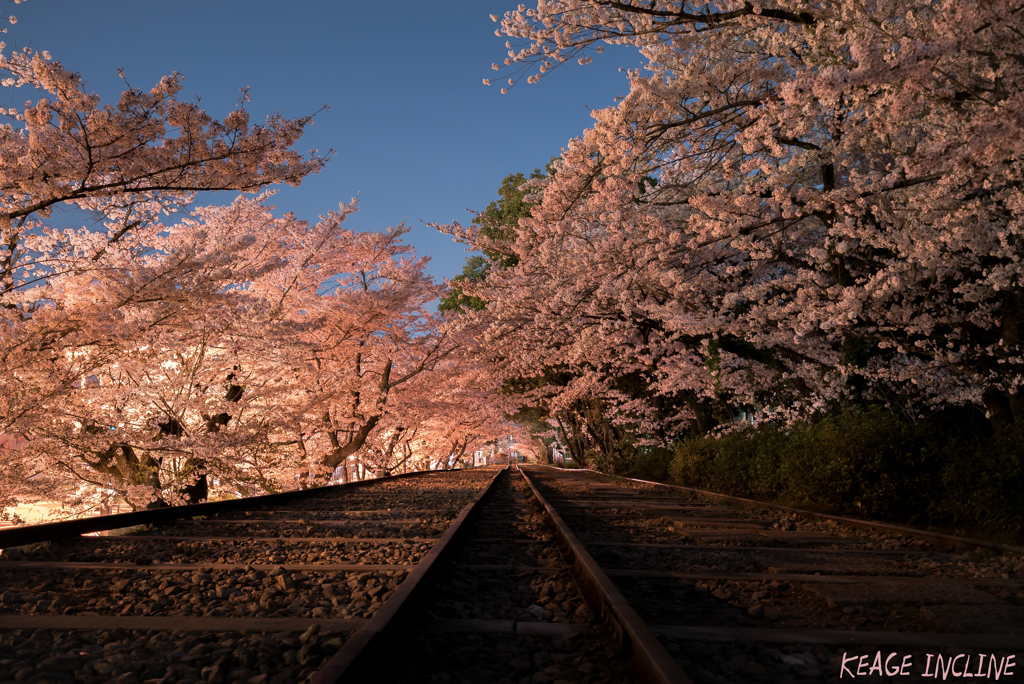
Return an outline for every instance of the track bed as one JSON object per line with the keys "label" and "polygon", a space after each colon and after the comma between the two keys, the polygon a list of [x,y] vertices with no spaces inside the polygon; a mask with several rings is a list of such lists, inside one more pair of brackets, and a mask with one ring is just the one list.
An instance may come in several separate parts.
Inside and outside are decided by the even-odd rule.
{"label": "track bed", "polygon": [[832,682],[857,671],[860,656],[868,655],[868,668],[861,668],[861,680],[878,652],[898,652],[894,662],[910,656],[905,682],[923,676],[931,654],[931,674],[938,659],[963,654],[956,667],[961,670],[967,656],[984,671],[993,655],[999,662],[1024,648],[1024,564],[1019,553],[944,551],[927,541],[884,530],[866,531],[767,508],[740,507],[675,488],[578,471],[532,468],[526,470],[538,488],[694,682]]}
{"label": "track bed", "polygon": [[307,682],[385,604],[470,500],[491,482],[495,468],[390,479],[311,491],[281,504],[116,530],[109,536],[76,536],[6,551],[0,566],[0,682],[164,683],[181,682]]}
{"label": "track bed", "polygon": [[[881,526],[864,530],[771,507],[733,504],[722,497],[583,471],[531,468],[422,474],[221,505],[109,517],[109,536],[83,537],[47,525],[26,529],[50,541],[6,551],[0,563],[0,682],[161,684],[390,681],[413,684],[558,684],[681,683],[890,681],[895,661],[902,681],[935,681],[935,671],[962,671],[965,664],[989,677],[1024,649],[1024,563],[1019,549],[944,550],[937,543],[983,544]],[[889,660],[890,675],[869,674],[879,653]]]}

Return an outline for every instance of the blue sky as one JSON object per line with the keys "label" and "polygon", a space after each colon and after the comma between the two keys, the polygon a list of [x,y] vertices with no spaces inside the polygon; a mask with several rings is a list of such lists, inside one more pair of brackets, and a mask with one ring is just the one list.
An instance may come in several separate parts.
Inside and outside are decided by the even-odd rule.
{"label": "blue sky", "polygon": [[[640,57],[630,49],[608,50],[589,66],[564,65],[533,86],[523,82],[503,96],[492,63],[504,60],[506,50],[489,17],[515,8],[516,3],[496,0],[404,0],[393,2],[312,1],[286,4],[259,0],[178,0],[172,3],[139,0],[31,0],[5,7],[19,19],[6,36],[7,45],[47,50],[66,67],[81,73],[92,91],[112,103],[124,88],[116,69],[122,66],[131,85],[149,89],[163,74],[182,72],[187,97],[199,96],[208,112],[219,119],[232,109],[242,86],[249,86],[254,123],[277,110],[287,117],[303,116],[327,105],[297,147],[337,150],[324,172],[306,179],[299,188],[282,188],[274,200],[279,212],[292,211],[309,220],[358,195],[361,209],[346,225],[357,230],[378,230],[404,220],[413,228],[408,240],[431,259],[431,274],[448,278],[460,272],[467,252],[422,222],[469,222],[468,209],[481,210],[493,199],[504,175],[541,166],[592,123],[588,110],[610,106],[629,88],[621,67],[638,67]],[[230,195],[207,195],[203,203],[227,202]],[[493,87],[481,85],[484,78],[494,79]]]}

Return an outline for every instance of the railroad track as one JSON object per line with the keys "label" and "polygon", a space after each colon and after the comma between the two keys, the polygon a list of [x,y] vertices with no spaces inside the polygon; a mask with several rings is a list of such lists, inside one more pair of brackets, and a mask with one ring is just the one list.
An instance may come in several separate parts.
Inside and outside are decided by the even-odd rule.
{"label": "railroad track", "polygon": [[[877,651],[911,657],[911,672],[938,665],[927,656],[973,655],[972,668],[1015,667],[1007,659],[1024,646],[1024,568],[1018,548],[991,546],[983,554],[940,550],[939,545],[977,546],[982,543],[937,535],[915,540],[890,529],[861,531],[796,515],[791,509],[741,506],[689,490],[578,471],[525,468],[428,473],[260,498],[98,518],[0,532],[0,547],[8,546],[0,565],[0,682],[252,682],[475,682],[513,684],[556,682],[818,682],[865,676]],[[138,526],[106,537],[81,537],[82,532]],[[29,551],[8,547],[37,541]]]}
{"label": "railroad track", "polygon": [[[302,682],[335,669],[346,646],[357,646],[402,609],[500,471],[492,468],[405,476],[238,501],[219,502],[0,531],[0,548],[7,548],[0,563],[0,682],[250,682]],[[113,530],[110,536],[79,536],[101,530]]]}
{"label": "railroad track", "polygon": [[967,666],[974,677],[1022,679],[1017,656],[1024,648],[1024,549],[879,524],[822,516],[699,491],[578,471],[530,467],[525,470],[538,492],[571,530],[693,682],[826,682],[856,679],[875,681],[934,681],[935,672],[953,678]]}

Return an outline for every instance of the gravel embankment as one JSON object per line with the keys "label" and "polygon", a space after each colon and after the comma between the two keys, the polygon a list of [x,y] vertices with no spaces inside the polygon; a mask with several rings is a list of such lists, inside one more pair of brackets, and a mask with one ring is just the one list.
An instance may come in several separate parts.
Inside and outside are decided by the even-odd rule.
{"label": "gravel embankment", "polygon": [[343,645],[350,634],[323,632],[313,627],[303,633],[287,632],[244,634],[226,632],[198,634],[117,629],[109,631],[21,630],[0,631],[0,683],[58,684],[77,682],[84,684],[120,684],[189,682],[215,684],[297,682],[307,679]]}
{"label": "gravel embankment", "polygon": [[[329,491],[275,510],[251,511],[116,531],[118,536],[78,538],[5,551],[0,558],[0,615],[10,626],[15,616],[87,616],[135,618],[367,619],[380,608],[466,504],[495,474],[491,469],[379,481],[360,487]],[[245,631],[168,632],[127,629],[0,629],[0,682],[59,683],[64,682],[142,684],[261,682],[288,684],[305,681],[338,650],[350,634],[316,624],[286,632],[257,629]],[[316,566],[335,564],[404,565],[402,569],[316,570]],[[63,567],[35,567],[5,561],[60,563]],[[82,567],[81,563],[103,564],[111,567]]]}
{"label": "gravel embankment", "polygon": [[[530,472],[540,491],[558,511],[648,624],[691,627],[908,632],[1024,634],[1024,560],[1017,554],[942,552],[923,541],[892,533],[858,530],[830,521],[811,520],[779,512],[731,506],[680,491],[602,476],[579,475],[598,487],[563,481],[558,475],[538,469]],[[697,682],[763,681],[796,683],[838,681],[843,649],[834,647],[664,639],[670,651]],[[934,583],[906,581],[880,584],[827,582],[828,575],[933,579]],[[707,578],[660,578],[617,574],[613,570],[670,571],[707,574]],[[918,653],[912,659],[923,673],[926,653],[947,655],[948,648],[888,649],[904,655]],[[715,579],[717,573],[755,573],[767,575],[764,579]],[[849,647],[846,652],[873,656],[881,647]],[[773,575],[816,576],[815,581],[790,581]],[[950,578],[976,580],[964,583],[941,582]],[[959,648],[955,654],[974,652]]]}
{"label": "gravel embankment", "polygon": [[[417,664],[406,671],[404,682],[423,682],[507,684],[607,684],[631,681],[626,665],[615,646],[591,624],[589,611],[519,473],[513,471],[503,476],[484,502],[484,509],[469,532],[468,539],[454,555],[455,567],[433,588],[426,607],[427,626],[414,638],[412,663]],[[429,628],[429,620],[502,620],[517,623],[574,624],[582,633],[543,638],[507,633],[438,633]],[[503,566],[484,570],[465,566]]]}
{"label": "gravel embankment", "polygon": [[5,588],[0,595],[0,614],[164,616],[255,617],[369,617],[405,578],[405,571],[343,573],[292,572],[278,567],[267,572],[253,569],[179,571],[113,570],[38,570],[31,575],[0,570],[0,582]]}
{"label": "gravel embankment", "polygon": [[163,540],[97,537],[71,542],[56,542],[43,545],[32,553],[24,556],[24,560],[49,562],[122,563],[128,562],[147,565],[174,564],[207,564],[284,565],[358,563],[404,565],[417,563],[434,543],[435,537],[424,537],[402,541],[375,541],[372,537],[362,541],[340,541],[329,539],[312,541],[228,539],[220,540]]}

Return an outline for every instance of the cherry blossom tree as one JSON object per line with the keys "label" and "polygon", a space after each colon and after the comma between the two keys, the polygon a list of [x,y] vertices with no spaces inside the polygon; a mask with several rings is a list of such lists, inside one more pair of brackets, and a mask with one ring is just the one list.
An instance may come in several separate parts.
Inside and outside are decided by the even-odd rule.
{"label": "cherry blossom tree", "polygon": [[[378,437],[386,440],[384,425],[396,399],[420,375],[429,372],[455,348],[431,306],[443,289],[423,272],[428,259],[415,257],[410,247],[399,240],[409,229],[401,226],[384,232],[352,234],[317,249],[317,260],[328,265],[320,272],[324,280],[308,284],[291,310],[301,311],[301,343],[306,350],[302,357],[308,372],[306,388],[316,409],[306,413],[299,431],[304,447],[319,453],[317,478],[325,478]],[[327,442],[329,447],[307,445],[305,441]],[[409,425],[392,425],[389,430],[413,428]],[[343,479],[348,477],[347,466],[341,472]]]}
{"label": "cherry blossom tree", "polygon": [[[606,44],[634,45],[648,59],[647,72],[629,73],[630,92],[617,106],[594,112],[595,126],[570,143],[553,175],[533,186],[540,203],[520,225],[513,242],[519,265],[490,273],[484,286],[466,291],[490,302],[476,318],[489,326],[482,345],[506,377],[534,378],[532,398],[573,414],[592,441],[615,431],[666,444],[692,428],[701,433],[733,419],[737,410],[808,411],[848,402],[878,402],[914,416],[950,404],[973,404],[985,409],[997,431],[1018,432],[1022,426],[1020,220],[1022,103],[1021,8],[1010,2],[754,3],[617,2],[612,0],[554,0],[505,14],[498,32],[511,38],[504,70],[533,82],[570,58],[583,61]],[[451,229],[474,245],[490,244],[476,230]]]}
{"label": "cherry blossom tree", "polygon": [[[245,270],[245,263],[229,265],[202,250],[219,242],[235,258],[243,246],[222,244],[234,235],[193,235],[201,222],[166,229],[159,216],[186,208],[200,191],[233,190],[253,191],[281,181],[293,184],[321,168],[327,158],[313,154],[306,158],[291,149],[312,117],[289,120],[274,114],[261,125],[251,125],[244,91],[237,108],[219,122],[193,103],[179,101],[181,75],[169,75],[148,91],[129,86],[115,105],[103,105],[79,76],[51,59],[49,53],[28,48],[7,54],[0,45],[0,88],[25,88],[35,96],[21,107],[3,107],[0,129],[0,369],[0,433],[31,437],[25,449],[4,452],[18,485],[67,499],[76,487],[53,476],[53,452],[42,452],[44,444],[68,443],[68,426],[93,437],[94,445],[64,453],[69,458],[91,458],[90,477],[100,473],[121,488],[142,487],[133,501],[153,496],[154,466],[149,455],[114,447],[103,431],[122,420],[117,442],[133,425],[165,439],[171,452],[185,426],[172,419],[180,402],[149,396],[151,405],[162,402],[163,427],[132,401],[115,401],[114,387],[127,394],[145,394],[152,379],[133,374],[142,355],[149,370],[156,366],[190,380],[183,385],[193,391],[202,386],[212,404],[236,401],[229,371],[222,367],[207,377],[198,371],[220,340],[206,333],[228,314],[202,298],[215,295],[224,278],[202,269]],[[103,229],[56,229],[48,220],[54,207],[72,204],[101,218]],[[132,417],[93,421],[96,411],[131,405]],[[182,483],[197,485],[195,461],[183,455]],[[218,434],[224,420],[211,405],[205,431]],[[72,406],[99,386],[107,399],[81,402],[77,413]],[[175,340],[175,335],[187,330],[196,334]],[[68,411],[48,412],[57,404]]]}
{"label": "cherry blossom tree", "polygon": [[[0,366],[10,371],[37,364],[37,360],[74,348],[81,333],[80,323],[64,316],[61,296],[76,296],[61,281],[105,269],[112,246],[133,236],[152,235],[157,216],[190,203],[196,192],[218,190],[256,190],[277,182],[298,183],[302,177],[321,168],[326,158],[315,155],[305,158],[291,149],[311,120],[310,116],[288,121],[278,114],[253,127],[242,96],[237,109],[218,122],[195,104],[180,101],[181,77],[174,73],[148,91],[129,86],[116,105],[102,105],[98,97],[90,93],[80,76],[52,60],[47,52],[27,49],[0,55],[0,71],[7,73],[0,83],[6,89],[30,88],[42,96],[19,107],[5,108],[2,114],[8,121],[0,127],[0,273]],[[59,391],[62,385],[41,387],[17,382],[9,371],[0,379],[0,431],[5,431],[32,406],[35,398]],[[59,204],[73,204],[107,218],[106,230],[57,230],[45,221]]]}
{"label": "cherry blossom tree", "polygon": [[112,491],[135,505],[190,502],[206,498],[215,479],[219,490],[249,495],[323,482],[340,465],[343,473],[379,475],[405,466],[432,467],[503,423],[480,409],[460,409],[481,394],[467,391],[468,374],[452,357],[458,346],[429,309],[441,291],[423,271],[426,262],[401,243],[404,226],[381,233],[355,233],[342,224],[356,208],[354,201],[310,224],[288,215],[278,219],[261,200],[241,197],[227,207],[202,207],[178,224],[154,227],[154,237],[129,236],[106,249],[107,269],[52,280],[76,295],[62,298],[64,315],[80,323],[85,342],[36,369],[33,381],[62,389],[43,398],[16,425],[28,439],[17,458],[40,468],[32,492],[81,507]]}
{"label": "cherry blossom tree", "polygon": [[467,354],[465,342],[458,339],[455,352],[444,359],[429,373],[422,374],[389,405],[387,420],[389,424],[386,448],[374,450],[370,458],[377,471],[392,472],[410,463],[420,469],[450,469],[455,467],[470,453],[509,435],[525,435],[524,427],[507,416],[514,404],[503,396],[491,370]]}
{"label": "cherry blossom tree", "polygon": [[[272,488],[253,466],[275,451],[273,415],[285,415],[280,397],[292,380],[280,363],[279,343],[263,332],[280,316],[266,303],[257,284],[288,264],[288,247],[295,233],[293,219],[274,219],[258,200],[240,199],[228,207],[204,207],[174,226],[155,226],[153,236],[132,235],[106,247],[103,269],[49,279],[64,322],[76,322],[75,346],[66,344],[48,359],[14,374],[13,381],[55,389],[35,398],[36,406],[19,417],[16,429],[29,440],[18,453],[43,469],[36,483],[39,493],[75,501],[68,487],[94,497],[98,488],[116,491],[132,503],[195,501],[207,497],[209,476]],[[42,307],[26,325],[46,320],[52,310]]]}
{"label": "cherry blossom tree", "polygon": [[[0,363],[0,434],[17,435],[23,446],[0,454],[0,491],[61,501],[78,512],[117,495],[136,507],[200,501],[213,493],[245,495],[323,483],[340,465],[342,476],[386,473],[405,467],[451,467],[468,447],[508,429],[493,405],[479,402],[484,385],[470,381],[480,369],[456,356],[462,344],[432,307],[444,290],[424,272],[427,261],[402,242],[406,227],[357,234],[342,225],[356,207],[354,200],[312,223],[274,215],[264,196],[240,197],[227,207],[192,207],[199,191],[256,191],[278,182],[296,183],[323,165],[323,156],[302,157],[291,149],[310,120],[270,117],[263,126],[251,126],[243,102],[220,123],[193,104],[179,102],[180,77],[172,74],[148,92],[129,87],[115,106],[103,106],[79,78],[42,52],[28,50],[1,57],[0,68],[11,75],[1,86],[34,88],[41,98],[2,113],[10,119],[0,132]],[[48,218],[58,204],[72,204],[99,217],[103,229],[56,229]]]}

